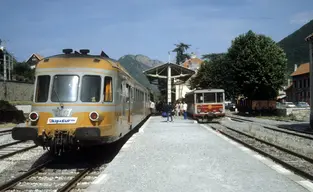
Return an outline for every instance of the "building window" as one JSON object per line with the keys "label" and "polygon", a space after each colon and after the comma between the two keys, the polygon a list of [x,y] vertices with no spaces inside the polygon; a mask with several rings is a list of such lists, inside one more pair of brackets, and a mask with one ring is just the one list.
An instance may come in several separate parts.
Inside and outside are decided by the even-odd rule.
{"label": "building window", "polygon": [[299,80],[299,88],[302,88],[302,80]]}
{"label": "building window", "polygon": [[297,81],[295,81],[297,80],[293,81],[294,88],[297,88]]}
{"label": "building window", "polygon": [[305,89],[306,85],[307,79],[304,79],[303,82],[303,86]]}

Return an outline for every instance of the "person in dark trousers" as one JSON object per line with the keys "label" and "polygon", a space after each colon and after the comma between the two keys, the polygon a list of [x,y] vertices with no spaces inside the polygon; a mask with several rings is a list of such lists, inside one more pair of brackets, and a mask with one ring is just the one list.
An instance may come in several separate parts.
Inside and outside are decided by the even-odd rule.
{"label": "person in dark trousers", "polygon": [[172,112],[173,110],[171,102],[167,103],[169,104],[166,104],[164,108],[166,110],[164,110],[167,114],[167,122],[169,122],[169,116],[171,118],[171,122],[173,122]]}

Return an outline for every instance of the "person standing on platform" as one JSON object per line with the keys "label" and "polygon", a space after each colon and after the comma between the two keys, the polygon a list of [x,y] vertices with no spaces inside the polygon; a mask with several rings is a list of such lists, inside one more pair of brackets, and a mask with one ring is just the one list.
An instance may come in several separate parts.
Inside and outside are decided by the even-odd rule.
{"label": "person standing on platform", "polygon": [[171,102],[169,102],[169,103],[165,105],[165,110],[164,110],[167,114],[167,122],[169,122],[169,116],[171,118],[171,122],[173,122],[172,112],[173,110]]}
{"label": "person standing on platform", "polygon": [[155,104],[153,101],[150,101],[150,110],[151,116],[154,112]]}
{"label": "person standing on platform", "polygon": [[183,116],[183,103],[181,102],[180,101],[179,106],[180,110],[179,115]]}
{"label": "person standing on platform", "polygon": [[187,107],[188,107],[186,102],[184,100],[183,105],[183,111],[184,119],[187,119]]}
{"label": "person standing on platform", "polygon": [[176,117],[177,116],[179,116],[180,110],[180,104],[178,101],[175,106]]}

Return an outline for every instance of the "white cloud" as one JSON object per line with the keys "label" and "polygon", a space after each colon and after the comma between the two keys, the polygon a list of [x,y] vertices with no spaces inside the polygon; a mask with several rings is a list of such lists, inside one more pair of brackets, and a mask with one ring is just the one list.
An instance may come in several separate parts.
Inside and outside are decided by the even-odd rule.
{"label": "white cloud", "polygon": [[292,16],[290,22],[292,24],[301,24],[301,25],[305,24],[311,20],[313,19],[313,10],[309,11],[306,11],[298,13]]}

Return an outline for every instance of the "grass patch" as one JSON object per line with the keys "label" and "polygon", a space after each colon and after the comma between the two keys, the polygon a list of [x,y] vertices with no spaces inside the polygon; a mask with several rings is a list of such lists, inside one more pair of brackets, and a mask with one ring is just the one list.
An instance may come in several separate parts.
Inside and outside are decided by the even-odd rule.
{"label": "grass patch", "polygon": [[10,104],[15,105],[31,105],[32,103],[32,101],[9,101]]}
{"label": "grass patch", "polygon": [[267,119],[279,121],[294,121],[294,117],[292,116],[256,116],[256,118],[265,119]]}
{"label": "grass patch", "polygon": [[12,123],[3,123],[5,124],[0,124],[0,128],[10,128],[16,126],[16,124]]}

